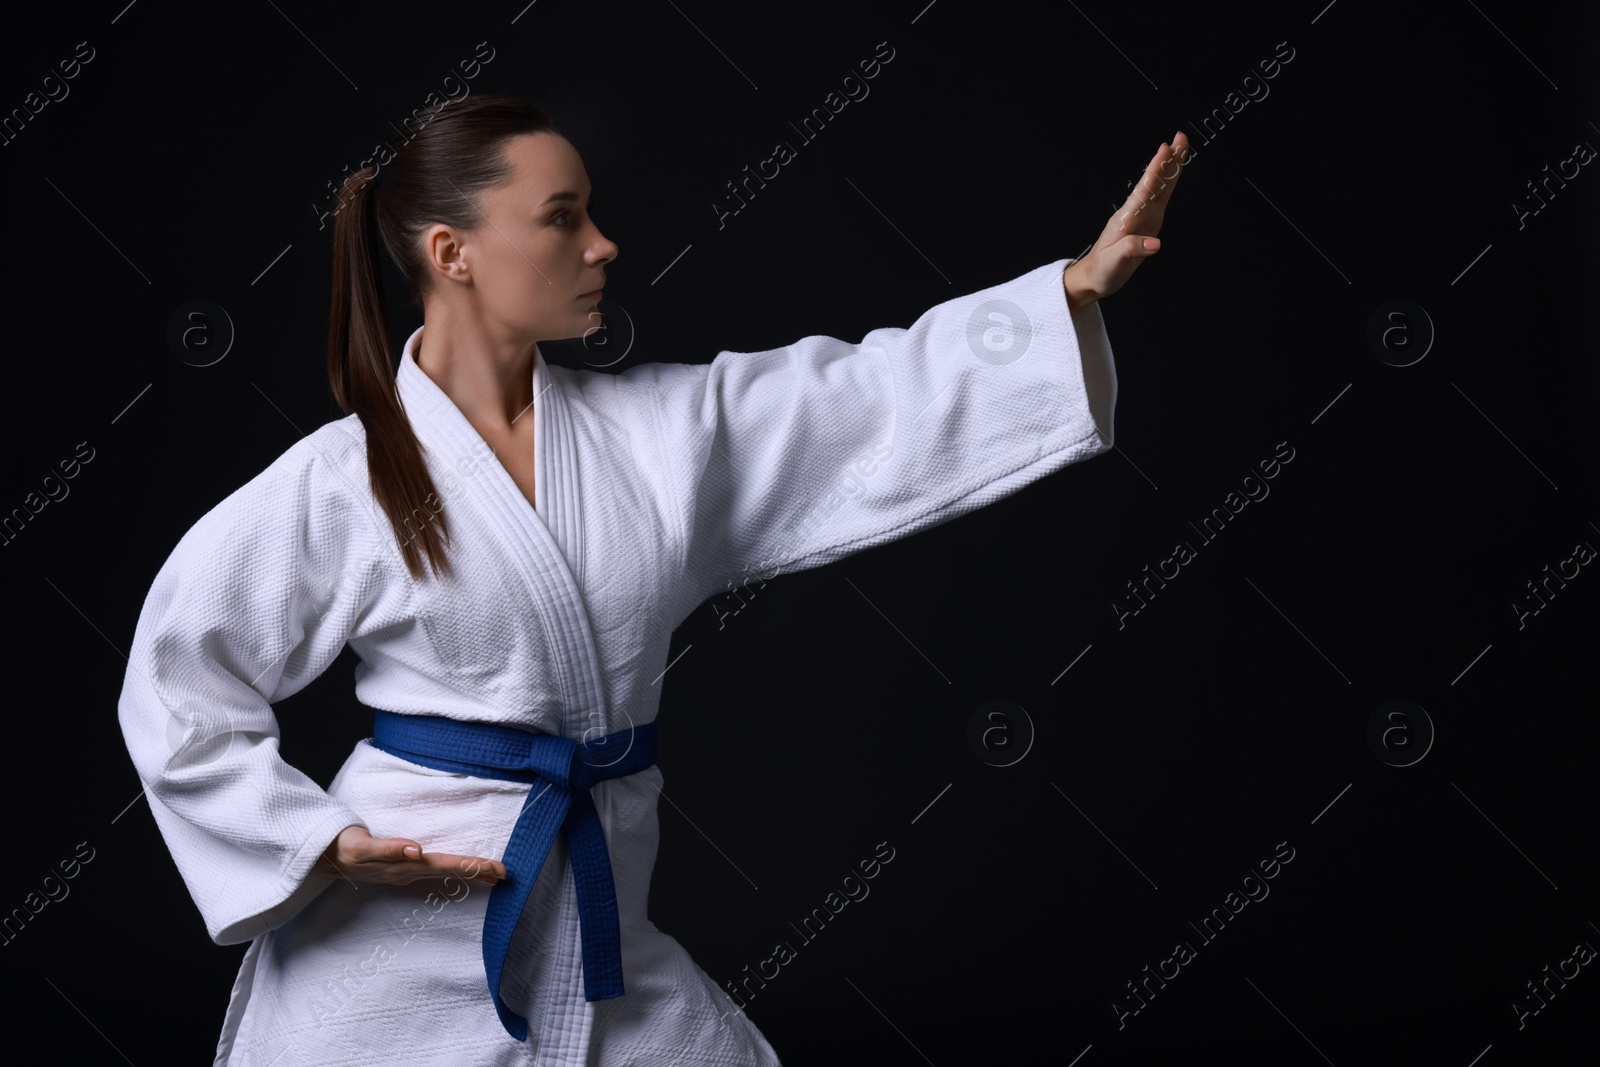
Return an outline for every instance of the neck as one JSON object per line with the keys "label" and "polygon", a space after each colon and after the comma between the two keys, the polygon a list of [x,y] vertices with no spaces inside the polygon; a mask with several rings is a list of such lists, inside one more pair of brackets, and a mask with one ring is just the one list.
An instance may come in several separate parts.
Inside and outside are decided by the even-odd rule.
{"label": "neck", "polygon": [[424,330],[415,350],[417,364],[444,392],[479,431],[506,432],[531,422],[532,378],[537,345],[519,340],[474,316],[465,317],[441,307],[426,309]]}

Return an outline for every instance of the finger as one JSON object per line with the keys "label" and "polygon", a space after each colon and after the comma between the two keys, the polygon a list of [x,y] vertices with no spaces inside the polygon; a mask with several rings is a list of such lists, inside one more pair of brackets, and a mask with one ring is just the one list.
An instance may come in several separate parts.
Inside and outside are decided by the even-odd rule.
{"label": "finger", "polygon": [[503,863],[485,858],[441,853],[429,853],[426,858],[431,870],[441,876],[457,875],[494,885],[509,875]]}
{"label": "finger", "polygon": [[1170,150],[1160,164],[1159,171],[1162,178],[1168,183],[1166,188],[1162,190],[1163,197],[1170,197],[1171,188],[1181,176],[1192,155],[1191,147],[1184,131],[1179,131],[1171,142]]}
{"label": "finger", "polygon": [[1165,203],[1158,200],[1148,200],[1130,207],[1115,219],[1114,236],[1119,239],[1130,234],[1153,237],[1158,233],[1164,220]]}
{"label": "finger", "polygon": [[1144,175],[1144,202],[1155,205],[1164,205],[1181,175],[1190,153],[1186,135],[1180,130],[1171,144],[1164,142],[1153,158]]}
{"label": "finger", "polygon": [[1175,145],[1163,144],[1161,151],[1151,169],[1149,186],[1147,190],[1148,203],[1155,206],[1164,206],[1169,198],[1182,172],[1182,164],[1179,150]]}
{"label": "finger", "polygon": [[1141,202],[1151,200],[1164,190],[1169,182],[1162,175],[1161,170],[1163,163],[1171,157],[1171,147],[1164,141],[1152,156],[1133,193],[1129,200],[1137,199]]}
{"label": "finger", "polygon": [[479,857],[462,857],[457,865],[458,869],[469,876],[495,884],[509,877],[509,873],[503,862]]}
{"label": "finger", "polygon": [[1165,184],[1159,193],[1163,200],[1170,197],[1172,189],[1182,175],[1190,154],[1189,147],[1186,140],[1181,144],[1175,142],[1169,146],[1169,150],[1158,166],[1158,174]]}
{"label": "finger", "polygon": [[398,838],[375,838],[354,849],[352,858],[360,862],[408,862],[423,859],[424,855],[419,843],[412,839]]}
{"label": "finger", "polygon": [[1126,277],[1142,260],[1150,258],[1158,252],[1161,246],[1160,240],[1156,237],[1134,233],[1126,235],[1112,244],[1107,250],[1107,268],[1113,273],[1118,273]]}
{"label": "finger", "polygon": [[1169,146],[1163,144],[1151,161],[1132,192],[1114,217],[1117,231],[1126,230],[1137,222],[1145,222],[1144,215],[1147,208],[1159,208],[1164,205],[1166,192],[1170,189],[1172,182],[1161,177],[1158,169],[1162,160],[1168,157]]}

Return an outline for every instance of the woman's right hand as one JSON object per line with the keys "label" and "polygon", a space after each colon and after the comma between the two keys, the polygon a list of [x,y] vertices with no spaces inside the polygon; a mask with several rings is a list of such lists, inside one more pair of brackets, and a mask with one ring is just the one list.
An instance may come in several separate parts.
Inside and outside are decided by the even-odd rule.
{"label": "woman's right hand", "polygon": [[404,885],[423,879],[457,876],[493,886],[507,876],[506,868],[498,861],[483,858],[439,853],[424,853],[417,841],[401,838],[374,838],[363,826],[351,825],[342,830],[312,868],[312,874],[390,885]]}

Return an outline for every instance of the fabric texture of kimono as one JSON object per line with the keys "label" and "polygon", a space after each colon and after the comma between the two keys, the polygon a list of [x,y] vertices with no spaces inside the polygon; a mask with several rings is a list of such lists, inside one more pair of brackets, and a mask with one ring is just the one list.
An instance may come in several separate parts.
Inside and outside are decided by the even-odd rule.
{"label": "fabric texture of kimono", "polygon": [[533,363],[535,502],[530,502],[452,401],[414,362],[420,328],[400,354],[397,384],[452,528],[452,577],[413,579],[369,484],[363,424],[353,415],[313,431],[196,522],[160,569],[139,616],[118,716],[159,829],[214,942],[249,944],[225,1018],[215,1063],[238,1067],[308,1064],[770,1065],[779,1062],[767,1041],[675,940],[649,922],[646,897],[658,844],[659,768],[599,783],[592,790],[614,867],[626,996],[585,1001],[572,873],[563,841],[556,841],[516,929],[500,992],[530,1023],[526,1043],[507,1036],[488,993],[480,945],[487,886],[455,878],[390,887],[310,874],[317,858],[346,825],[419,841],[430,851],[499,858],[523,804],[539,802],[525,784],[433,771],[359,742],[326,791],[280,757],[274,705],[308,685],[349,645],[359,657],[351,714],[370,718],[372,709],[516,726],[581,740],[655,721],[673,632],[693,610],[737,580],[811,568],[944,522],[1111,447],[1117,377],[1099,305],[1070,314],[1061,284],[1066,258],[929,309],[908,328],[873,329],[857,345],[818,335],[767,352],[722,352],[709,364],[646,363],[616,374]]}

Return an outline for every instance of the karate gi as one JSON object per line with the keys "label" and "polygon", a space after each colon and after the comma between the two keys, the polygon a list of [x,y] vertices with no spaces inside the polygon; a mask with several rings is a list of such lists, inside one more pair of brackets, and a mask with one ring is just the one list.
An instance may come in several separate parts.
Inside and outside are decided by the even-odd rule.
{"label": "karate gi", "polygon": [[1111,447],[1116,375],[1099,305],[1069,315],[1062,286],[1063,259],[929,309],[909,328],[873,329],[857,345],[818,335],[767,352],[721,352],[710,365],[647,363],[617,374],[550,366],[536,353],[533,373],[536,500],[532,506],[461,412],[414,361],[421,328],[406,341],[396,380],[452,529],[452,577],[412,579],[369,485],[363,424],[353,415],[313,431],[195,523],[158,573],[139,619],[119,708],[120,723],[157,823],[214,941],[249,944],[226,1014],[216,1062],[233,1067],[310,1064],[770,1065],[779,1062],[768,1044],[714,980],[646,916],[663,776],[655,767],[592,788],[613,864],[626,996],[585,1001],[571,865],[562,840],[552,849],[515,932],[500,992],[529,1021],[529,1040],[513,1041],[496,1018],[480,944],[487,886],[456,879],[387,887],[308,873],[341,828],[360,823],[376,837],[408,836],[429,851],[499,858],[523,804],[540,802],[526,785],[428,769],[359,742],[326,792],[280,758],[273,705],[311,683],[349,643],[359,657],[350,715],[370,721],[372,708],[529,728],[581,740],[655,721],[672,632],[707,599],[753,577],[811,568],[944,522]]}

